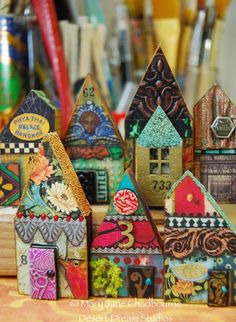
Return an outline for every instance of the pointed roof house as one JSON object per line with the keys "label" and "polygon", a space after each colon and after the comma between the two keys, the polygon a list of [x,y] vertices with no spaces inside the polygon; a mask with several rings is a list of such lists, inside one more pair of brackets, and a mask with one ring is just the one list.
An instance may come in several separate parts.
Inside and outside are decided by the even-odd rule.
{"label": "pointed roof house", "polygon": [[109,109],[103,97],[101,90],[98,85],[98,84],[92,75],[88,74],[85,79],[78,98],[75,105],[72,118],[69,125],[64,141],[66,146],[74,146],[72,145],[82,146],[86,145],[91,146],[97,146],[101,145],[110,146],[117,144],[124,146],[123,140],[116,125],[113,120]]}
{"label": "pointed roof house", "polygon": [[[91,210],[77,176],[73,169],[67,154],[56,132],[45,135],[43,139],[36,162],[22,196],[15,220],[16,240],[16,253],[18,269],[18,289],[21,294],[30,294],[34,298],[40,298],[48,299],[47,294],[51,292],[51,285],[53,277],[57,275],[57,264],[60,264],[64,269],[58,269],[59,278],[55,280],[55,284],[53,290],[56,288],[60,297],[88,299],[88,244],[89,220],[85,220],[91,215]],[[50,247],[54,247],[56,255],[49,259],[43,255]],[[37,253],[38,255],[34,257],[34,252],[31,247],[37,246],[42,250]],[[29,259],[29,266],[22,265],[21,257]],[[48,269],[52,269],[53,274],[52,278],[48,274]],[[55,260],[55,266],[51,265]],[[42,282],[38,282],[40,278]]]}
{"label": "pointed roof house", "polygon": [[[29,142],[33,142],[37,144],[42,138],[46,133],[54,131],[54,123],[55,107],[47,97],[43,91],[35,90],[31,90],[12,118],[3,130],[0,136],[0,152],[4,153],[3,149],[8,147],[9,143],[12,143],[11,150],[13,146],[18,146],[17,144],[25,142],[26,146],[29,145]],[[25,153],[25,151],[20,151],[17,153]]]}
{"label": "pointed roof house", "polygon": [[29,164],[29,159],[38,152],[41,139],[47,133],[55,130],[55,114],[56,110],[50,101],[42,91],[35,90],[31,90],[3,130],[0,134],[0,184],[1,188],[0,197],[0,206],[12,206],[19,205],[19,202],[23,188],[28,178],[31,168]]}
{"label": "pointed roof house", "polygon": [[[207,303],[214,306],[219,306],[236,305],[236,290],[235,286],[236,278],[235,272],[236,266],[235,260],[236,252],[236,229],[224,212],[205,188],[193,175],[190,171],[186,171],[182,177],[173,185],[167,194],[165,206],[166,213],[165,220],[165,233],[164,246],[165,268],[167,273],[165,276],[165,287],[164,296],[165,300],[189,303]],[[184,287],[190,287],[186,293]]]}
{"label": "pointed roof house", "polygon": [[139,145],[149,148],[154,148],[171,147],[182,146],[182,139],[176,130],[166,114],[159,105],[151,117],[141,133],[137,141]]}
{"label": "pointed roof house", "polygon": [[103,253],[110,254],[162,254],[162,241],[160,236],[150,214],[150,212],[136,181],[131,171],[127,170],[125,173],[117,191],[110,205],[105,218],[100,226],[97,234],[92,244],[91,254]]}
{"label": "pointed roof house", "polygon": [[[230,235],[236,240],[236,229],[235,227],[224,212],[204,186],[197,180],[188,169],[179,179],[178,181],[174,183],[169,191],[168,190],[166,201],[166,216],[165,223],[166,227],[175,228],[199,228],[215,230],[220,232],[221,238],[225,237],[227,241]],[[200,244],[194,246],[200,248],[210,255],[217,255],[218,249],[208,249],[211,245],[206,243],[203,245],[201,244],[202,240],[201,238],[194,240]],[[184,257],[190,254],[195,249],[191,247],[188,249],[187,242],[185,251],[181,248],[178,258]],[[229,247],[228,251],[233,251],[235,257],[236,253],[236,247],[226,243],[221,243],[222,251],[224,247]],[[227,230],[231,233],[228,236],[223,233]],[[204,233],[200,229],[197,235]],[[173,252],[176,250],[170,248],[169,251]]]}
{"label": "pointed roof house", "polygon": [[219,149],[236,149],[236,133],[235,129],[236,123],[236,107],[220,87],[221,86],[214,84],[209,90],[195,105],[193,109],[194,113],[194,127],[195,129],[194,134],[195,148],[196,150]]}
{"label": "pointed roof house", "polygon": [[128,112],[125,122],[126,137],[131,139],[139,136],[151,116],[158,106],[160,105],[169,118],[182,138],[187,137],[191,137],[192,133],[191,128],[191,117],[175,78],[169,66],[161,47],[158,47],[140,83]]}
{"label": "pointed roof house", "polygon": [[[48,225],[48,231],[44,236],[45,241],[50,243],[59,237],[59,233],[62,229],[76,244],[81,244],[80,235],[76,236],[72,230],[65,228],[73,225],[73,221],[77,219],[81,216],[87,216],[91,214],[91,209],[80,183],[62,144],[56,132],[46,134],[42,141],[42,146],[39,152],[38,157],[28,182],[24,190],[19,208],[17,214],[16,229],[21,238],[26,242],[31,241],[38,228],[43,235],[46,231],[47,224],[52,226],[50,230]],[[24,229],[21,229],[24,225],[28,232],[27,237],[24,233]],[[31,223],[34,228],[29,230]],[[20,219],[24,217],[23,221]]]}

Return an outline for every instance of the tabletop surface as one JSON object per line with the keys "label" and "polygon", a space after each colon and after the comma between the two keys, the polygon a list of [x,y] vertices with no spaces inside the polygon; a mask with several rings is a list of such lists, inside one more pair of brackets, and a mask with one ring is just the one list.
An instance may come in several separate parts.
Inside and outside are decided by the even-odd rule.
{"label": "tabletop surface", "polygon": [[123,321],[134,322],[144,321],[153,322],[165,321],[180,322],[188,321],[195,322],[235,322],[236,311],[236,307],[218,308],[211,308],[206,305],[194,305],[174,303],[165,303],[161,300],[151,299],[138,299],[124,298],[116,299],[94,298],[86,301],[78,300],[61,299],[57,301],[53,301],[33,300],[27,296],[19,295],[17,291],[17,283],[16,278],[0,278],[0,321],[35,322],[46,322],[67,321],[71,322],[88,321],[94,322],[98,321],[105,322],[119,322]]}

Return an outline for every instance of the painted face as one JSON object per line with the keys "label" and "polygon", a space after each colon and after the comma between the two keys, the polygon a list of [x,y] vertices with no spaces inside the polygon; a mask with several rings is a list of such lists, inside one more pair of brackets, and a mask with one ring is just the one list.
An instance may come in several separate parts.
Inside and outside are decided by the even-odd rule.
{"label": "painted face", "polygon": [[90,112],[84,112],[81,117],[80,119],[80,123],[82,124],[84,128],[87,132],[88,133],[94,133],[95,130],[98,125],[100,124],[100,120],[98,116],[93,112],[89,111]]}

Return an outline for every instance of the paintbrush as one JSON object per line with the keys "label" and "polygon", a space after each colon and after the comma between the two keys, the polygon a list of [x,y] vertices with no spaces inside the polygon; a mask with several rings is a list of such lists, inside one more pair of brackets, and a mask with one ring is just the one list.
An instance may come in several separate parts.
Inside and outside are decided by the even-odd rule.
{"label": "paintbrush", "polygon": [[133,0],[127,0],[126,3],[127,3],[130,20],[131,32],[131,37],[133,48],[134,67],[135,71],[134,75],[137,80],[139,81],[140,77],[142,77],[148,62],[147,59],[146,51],[146,47],[144,31],[143,8],[143,1],[137,0],[139,1]]}
{"label": "paintbrush", "polygon": [[[219,54],[220,42],[224,24],[223,19],[229,1],[218,1],[210,0],[206,0],[207,14],[206,33],[203,45],[202,61],[201,63],[199,81],[197,99],[200,99],[215,82],[216,82],[218,58]],[[215,18],[217,12],[217,20]],[[216,3],[217,7],[214,7]]]}
{"label": "paintbrush", "polygon": [[198,18],[195,26],[193,32],[189,55],[188,60],[184,90],[184,96],[188,106],[191,115],[193,111],[192,108],[196,101],[196,94],[198,86],[199,74],[200,55],[202,42],[203,33],[205,21],[206,14],[206,10],[198,10]]}
{"label": "paintbrush", "polygon": [[193,28],[197,17],[197,0],[185,0],[183,4],[183,22],[184,24],[183,29],[181,34],[179,50],[178,57],[178,68],[177,79],[179,84],[181,88],[183,88],[188,58],[191,41],[193,32]]}
{"label": "paintbrush", "polygon": [[175,73],[176,69],[177,57],[179,43],[180,33],[180,6],[181,2],[176,0],[153,0],[153,9],[154,25],[155,35],[157,39],[158,43],[160,43],[173,73]]}

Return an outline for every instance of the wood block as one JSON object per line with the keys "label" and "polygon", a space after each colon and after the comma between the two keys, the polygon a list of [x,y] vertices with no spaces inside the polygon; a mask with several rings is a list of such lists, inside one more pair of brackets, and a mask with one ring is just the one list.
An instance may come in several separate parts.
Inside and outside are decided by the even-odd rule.
{"label": "wood block", "polygon": [[[15,246],[14,224],[14,218],[17,208],[18,207],[5,207],[0,209],[0,245],[1,249],[0,254],[0,276],[15,276],[16,274]],[[107,205],[92,206],[93,214],[93,234],[94,236],[100,224],[105,216],[107,209]],[[160,210],[152,209],[151,212],[153,218],[160,232],[163,232],[164,216],[164,209]],[[234,224],[236,225],[236,204],[221,204],[222,208]]]}

